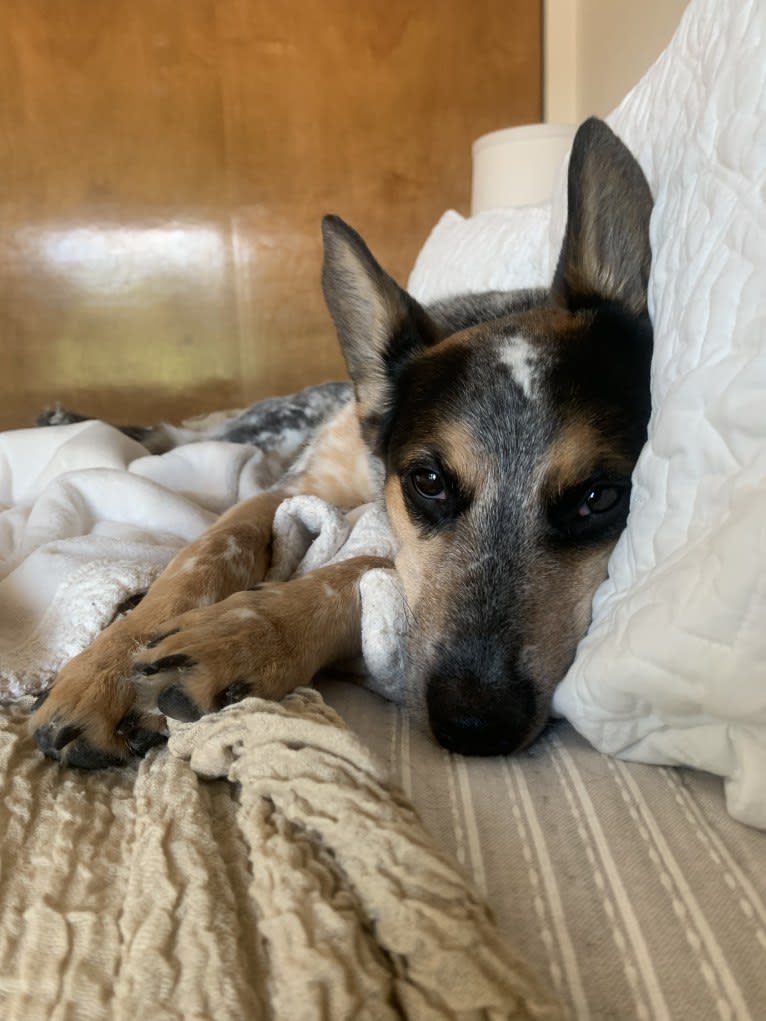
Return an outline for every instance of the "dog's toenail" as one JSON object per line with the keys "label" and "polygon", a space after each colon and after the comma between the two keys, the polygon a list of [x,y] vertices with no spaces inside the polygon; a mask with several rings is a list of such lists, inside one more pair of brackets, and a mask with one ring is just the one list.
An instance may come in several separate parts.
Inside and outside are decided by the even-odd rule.
{"label": "dog's toenail", "polygon": [[53,758],[58,758],[55,748],[54,741],[55,730],[50,726],[46,726],[35,731],[34,736],[35,741],[41,752],[48,757]]}
{"label": "dog's toenail", "polygon": [[51,742],[51,747],[56,750],[60,750],[78,738],[82,733],[82,728],[74,725],[67,725],[53,732]]}
{"label": "dog's toenail", "polygon": [[139,713],[134,710],[130,710],[119,721],[115,729],[116,735],[125,736],[134,730],[138,725],[140,718]]}
{"label": "dog's toenail", "polygon": [[36,712],[45,702],[50,694],[50,690],[46,690],[41,693],[36,699],[32,706],[31,712]]}
{"label": "dog's toenail", "polygon": [[139,592],[128,597],[116,607],[114,615],[114,619],[124,614],[128,613],[140,603],[146,594],[145,592]]}
{"label": "dog's toenail", "polygon": [[174,685],[164,690],[157,699],[157,706],[164,715],[181,722],[193,722],[199,719],[203,713],[199,708],[180,687]]}
{"label": "dog's toenail", "polygon": [[170,631],[153,635],[150,640],[146,644],[146,648],[154,648],[167,638],[178,633],[179,629],[175,629]]}
{"label": "dog's toenail", "polygon": [[149,676],[166,670],[187,668],[194,665],[194,661],[189,657],[183,654],[177,654],[164,657],[152,663],[144,664],[140,663],[135,666],[136,672],[142,675]]}
{"label": "dog's toenail", "polygon": [[85,741],[79,740],[67,750],[66,759],[67,765],[83,769],[100,769],[115,766],[125,765],[125,761],[111,754],[94,748]]}
{"label": "dog's toenail", "polygon": [[142,728],[137,728],[126,736],[126,741],[131,752],[136,755],[143,757],[150,749],[166,742],[168,737],[159,731]]}
{"label": "dog's toenail", "polygon": [[247,681],[239,680],[234,682],[230,685],[221,693],[220,700],[221,707],[231,705],[241,701],[251,694],[251,686]]}

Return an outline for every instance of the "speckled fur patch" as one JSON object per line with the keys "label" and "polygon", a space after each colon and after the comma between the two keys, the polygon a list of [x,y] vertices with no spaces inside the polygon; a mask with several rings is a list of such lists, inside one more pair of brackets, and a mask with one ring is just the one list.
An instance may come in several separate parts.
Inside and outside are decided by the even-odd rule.
{"label": "speckled fur patch", "polygon": [[[287,469],[321,426],[353,398],[352,384],[344,382],[328,382],[306,388],[292,395],[264,399],[239,412],[221,413],[188,421],[179,427],[164,423],[152,426],[120,426],[123,432],[144,445],[152,453],[163,453],[182,445],[207,440],[216,440],[253,445],[275,458],[278,463],[278,474]],[[38,416],[36,424],[40,426],[59,425],[84,421],[89,417],[69,410],[56,403]]]}

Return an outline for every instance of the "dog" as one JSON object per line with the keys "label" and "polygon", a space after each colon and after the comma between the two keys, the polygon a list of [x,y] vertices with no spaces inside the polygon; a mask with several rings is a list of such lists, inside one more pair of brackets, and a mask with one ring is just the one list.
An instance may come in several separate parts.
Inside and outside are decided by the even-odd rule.
{"label": "dog", "polygon": [[[31,727],[40,750],[62,763],[88,769],[120,764],[163,739],[164,716],[189,722],[251,694],[277,700],[330,665],[352,661],[361,654],[359,579],[373,567],[396,569],[412,615],[408,651],[411,681],[421,686],[433,735],[447,750],[470,755],[506,754],[530,745],[549,719],[553,691],[570,664],[590,621],[591,601],[628,514],[632,471],[647,434],[652,330],[647,304],[652,197],[642,171],[629,151],[604,123],[592,117],[575,134],[568,174],[568,219],[551,289],[468,295],[422,307],[381,268],[360,236],[335,215],[324,218],[323,289],[353,384],[353,394],[322,426],[281,485],[236,506],[173,560],[135,609],[106,628],[90,647],[66,664],[33,711]],[[282,500],[295,494],[313,494],[348,509],[382,497],[397,544],[395,562],[364,555],[280,584],[266,584],[273,513]]]}

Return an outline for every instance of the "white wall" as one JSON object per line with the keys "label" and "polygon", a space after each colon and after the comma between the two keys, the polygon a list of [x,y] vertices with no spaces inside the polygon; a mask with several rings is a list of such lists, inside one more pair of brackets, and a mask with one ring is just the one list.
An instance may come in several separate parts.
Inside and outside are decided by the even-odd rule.
{"label": "white wall", "polygon": [[544,0],[544,115],[546,121],[576,123],[593,114],[604,116],[617,104],[660,54],[670,40],[688,0]]}

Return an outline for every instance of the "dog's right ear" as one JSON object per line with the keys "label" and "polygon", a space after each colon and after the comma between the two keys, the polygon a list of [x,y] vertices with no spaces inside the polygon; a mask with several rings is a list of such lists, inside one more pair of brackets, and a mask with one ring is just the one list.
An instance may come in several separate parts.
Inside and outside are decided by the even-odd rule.
{"label": "dog's right ear", "polygon": [[324,261],[322,275],[322,285],[327,306],[334,321],[350,377],[354,386],[364,437],[370,445],[375,446],[380,422],[389,408],[396,378],[400,370],[413,355],[441,339],[438,329],[422,307],[381,268],[358,233],[337,216],[330,215],[323,218]]}
{"label": "dog's right ear", "polygon": [[568,216],[564,239],[552,287],[553,298],[559,304],[572,310],[605,300],[618,302],[635,314],[645,314],[647,307],[647,290],[651,261],[649,225],[653,202],[647,181],[637,161],[622,142],[602,120],[591,117],[580,126],[573,141],[568,174]]}

